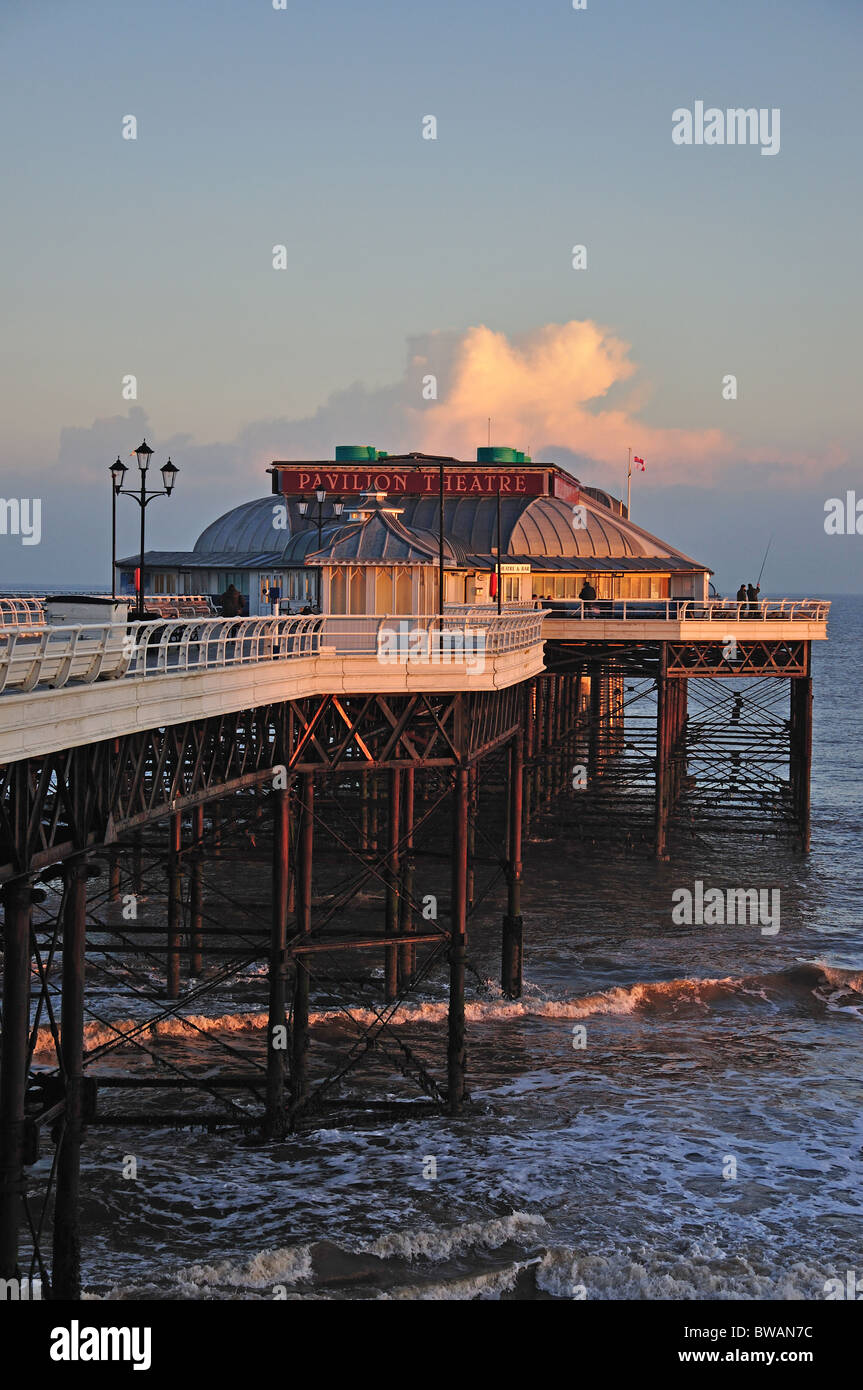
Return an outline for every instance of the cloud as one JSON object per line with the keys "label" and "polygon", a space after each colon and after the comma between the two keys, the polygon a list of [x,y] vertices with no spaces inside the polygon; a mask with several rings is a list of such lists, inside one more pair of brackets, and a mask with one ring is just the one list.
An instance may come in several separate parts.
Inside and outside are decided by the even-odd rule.
{"label": "cloud", "polygon": [[637,369],[629,357],[629,345],[592,321],[571,321],[564,324],[549,324],[515,342],[483,325],[468,329],[457,349],[449,392],[435,405],[413,411],[423,450],[465,455],[486,438],[488,416],[492,419],[493,439],[546,459],[562,449],[602,463],[620,464],[631,444],[641,455],[649,455],[658,481],[674,481],[683,466],[691,479],[693,468],[706,470],[713,461],[731,451],[733,445],[721,431],[649,427],[637,420],[631,406],[602,404],[611,391],[632,379]]}
{"label": "cloud", "polygon": [[[0,557],[1,579],[32,582],[90,582],[109,570],[110,522],[109,467],[118,452],[137,475],[129,453],[145,434],[157,454],[156,467],[170,451],[181,472],[174,498],[147,513],[147,542],[154,548],[188,548],[207,524],[232,507],[270,490],[265,469],[274,458],[330,458],[337,443],[369,443],[393,452],[439,451],[469,460],[486,440],[487,417],[493,417],[493,441],[531,451],[534,458],[557,461],[585,481],[621,493],[628,445],[647,459],[648,473],[634,483],[641,515],[666,531],[670,489],[687,489],[697,495],[708,537],[720,506],[734,507],[753,489],[768,500],[793,492],[827,488],[823,495],[840,495],[852,484],[847,451],[829,443],[817,457],[744,444],[723,431],[650,426],[640,420],[646,393],[627,343],[591,320],[544,325],[528,335],[510,338],[481,324],[463,331],[431,332],[408,339],[405,370],[398,381],[373,390],[358,382],[337,390],[305,418],[275,417],[245,424],[231,441],[205,441],[189,420],[189,432],[163,438],[156,422],[136,404],[124,414],[62,429],[57,461],[3,470],[6,495],[43,496],[43,543],[24,552],[18,545]],[[138,512],[129,504],[119,508],[120,554],[131,552],[136,543]],[[432,373],[437,378],[438,400],[423,401],[423,378]]]}

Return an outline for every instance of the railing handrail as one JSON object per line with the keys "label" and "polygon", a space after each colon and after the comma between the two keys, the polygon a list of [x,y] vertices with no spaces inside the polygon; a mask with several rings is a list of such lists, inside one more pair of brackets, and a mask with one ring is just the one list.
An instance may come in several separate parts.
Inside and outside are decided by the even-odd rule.
{"label": "railing handrail", "polygon": [[[426,652],[445,650],[448,636],[461,634],[463,650],[467,639],[482,633],[482,652],[492,654],[522,650],[542,642],[541,627],[547,609],[524,613],[482,614],[482,627],[475,627],[462,615],[288,615],[233,618],[200,616],[190,619],[163,618],[127,623],[94,623],[0,627],[0,690],[30,691],[40,686],[55,688],[102,679],[143,678],[321,655],[322,648],[333,648],[337,657],[381,652],[381,635],[389,627],[397,634],[419,630],[427,635]],[[431,640],[435,632],[442,634],[437,642]]]}
{"label": "railing handrail", "polygon": [[779,619],[803,619],[813,621],[827,621],[832,601],[820,599],[767,599],[739,601],[732,599],[655,598],[651,599],[611,598],[581,599],[546,600],[552,616],[573,617],[584,620],[636,620],[640,618],[669,621],[726,622],[730,620],[767,621]]}

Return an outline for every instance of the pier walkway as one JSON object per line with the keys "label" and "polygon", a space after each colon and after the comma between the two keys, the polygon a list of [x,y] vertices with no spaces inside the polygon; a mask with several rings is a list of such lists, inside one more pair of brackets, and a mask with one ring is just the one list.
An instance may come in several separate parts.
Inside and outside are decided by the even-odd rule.
{"label": "pier walkway", "polygon": [[[33,600],[4,615],[7,625],[0,629],[0,764],[102,739],[310,695],[497,690],[527,681],[544,670],[544,643],[686,643],[681,663],[689,671],[729,675],[762,672],[765,658],[774,664],[799,643],[826,639],[829,602],[817,600],[766,600],[754,605],[725,600],[672,600],[551,601],[540,610],[524,604],[498,614],[487,606],[449,609],[442,620],[428,615],[372,615],[170,620],[125,624],[45,625]],[[722,656],[717,648],[738,641],[744,655]],[[754,643],[759,656],[755,666],[747,658]]]}

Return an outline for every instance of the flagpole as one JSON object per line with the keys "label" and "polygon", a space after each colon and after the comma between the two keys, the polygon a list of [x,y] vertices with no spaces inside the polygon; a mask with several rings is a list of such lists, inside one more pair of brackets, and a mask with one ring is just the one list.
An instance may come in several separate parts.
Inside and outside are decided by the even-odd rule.
{"label": "flagpole", "polygon": [[628,452],[628,462],[627,485],[627,517],[629,517],[630,509],[631,485],[631,472],[632,450],[630,445]]}

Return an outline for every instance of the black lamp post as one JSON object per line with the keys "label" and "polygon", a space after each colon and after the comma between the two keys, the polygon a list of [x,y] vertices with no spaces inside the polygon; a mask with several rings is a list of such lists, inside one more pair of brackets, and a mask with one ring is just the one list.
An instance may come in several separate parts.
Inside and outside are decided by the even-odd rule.
{"label": "black lamp post", "polygon": [[[322,546],[322,532],[323,510],[327,495],[325,488],[317,488],[315,495],[317,506],[317,547],[319,551]],[[342,514],[344,503],[340,497],[333,500],[332,507],[334,517],[339,518]],[[301,516],[306,517],[310,502],[302,495],[298,502],[298,509]],[[319,593],[318,598],[320,602],[320,573],[319,576]]]}
{"label": "black lamp post", "polygon": [[153,452],[144,440],[135,452],[140,475],[140,489],[123,489],[122,484],[126,469],[119,458],[110,470],[114,485],[115,508],[117,495],[127,495],[133,497],[140,506],[140,554],[135,618],[139,621],[144,620],[144,564],[145,542],[145,512],[149,503],[157,497],[170,496],[175,484],[178,470],[169,457],[160,470],[163,482],[163,489],[148,491],[146,487],[147,472]]}
{"label": "black lamp post", "polygon": [[112,599],[116,600],[116,532],[117,510],[117,497],[120,493],[127,468],[119,456],[109,470],[112,480],[112,545],[111,590]]}

